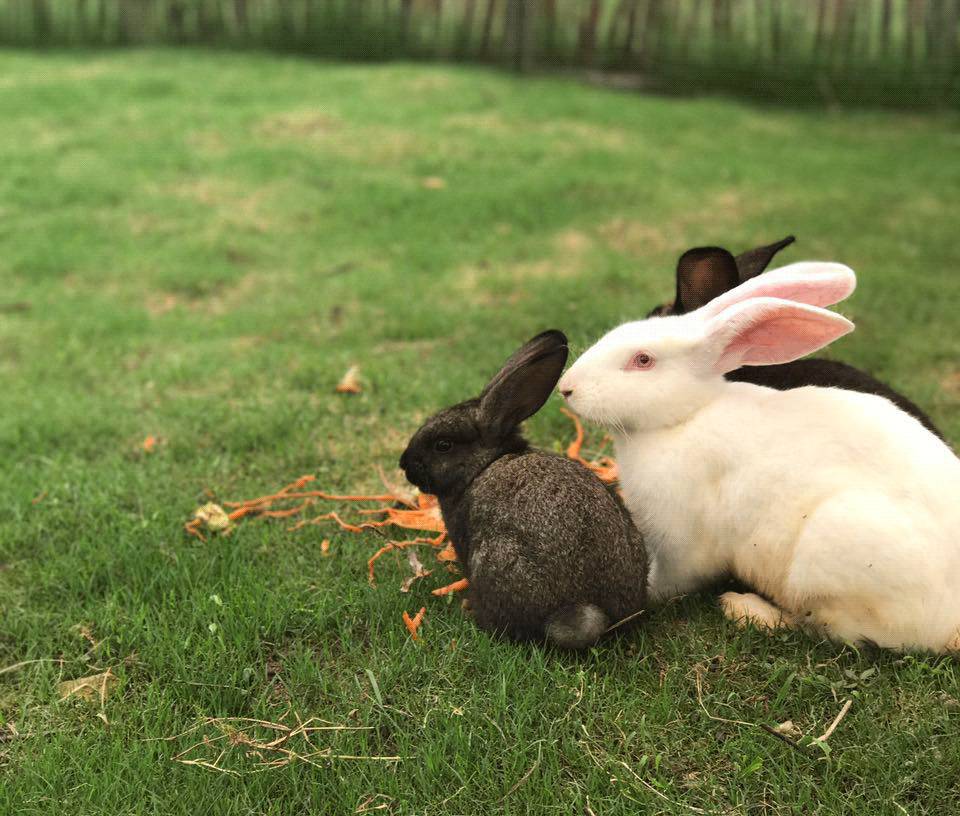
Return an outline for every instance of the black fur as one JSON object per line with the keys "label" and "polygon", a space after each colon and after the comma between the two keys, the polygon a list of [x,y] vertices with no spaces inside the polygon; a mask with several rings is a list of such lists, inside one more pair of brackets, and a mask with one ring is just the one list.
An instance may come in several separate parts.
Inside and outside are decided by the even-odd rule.
{"label": "black fur", "polygon": [[[792,235],[780,241],[748,251],[734,258],[725,250],[713,247],[696,248],[683,254],[677,267],[677,294],[674,302],[656,307],[648,316],[682,314],[699,308],[740,283],[763,272],[778,251],[795,241]],[[943,435],[926,413],[911,400],[866,372],[844,363],[815,357],[773,366],[746,366],[726,374],[728,380],[752,383],[784,391],[805,386],[833,387],[876,395],[886,398],[903,411],[919,420],[927,429],[943,440]]]}
{"label": "black fur", "polygon": [[646,603],[647,560],[643,541],[617,494],[579,463],[558,455],[532,449],[519,433],[518,424],[541,408],[553,390],[567,359],[566,337],[556,330],[536,336],[513,355],[478,397],[438,412],[415,433],[399,461],[409,480],[421,489],[438,496],[444,521],[468,584],[467,599],[479,627],[520,640],[544,640],[572,650],[589,646],[612,624],[642,609]]}

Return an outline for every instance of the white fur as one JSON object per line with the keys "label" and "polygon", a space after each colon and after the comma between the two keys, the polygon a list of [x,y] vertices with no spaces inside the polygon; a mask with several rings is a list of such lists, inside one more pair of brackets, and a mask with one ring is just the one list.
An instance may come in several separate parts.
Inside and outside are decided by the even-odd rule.
{"label": "white fur", "polygon": [[[612,430],[625,499],[652,552],[652,599],[692,590],[728,573],[735,575],[774,602],[786,620],[812,626],[840,640],[871,640],[884,647],[943,651],[960,646],[960,461],[946,444],[884,398],[839,389],[807,387],[785,392],[724,380],[722,374],[739,364],[723,356],[730,333],[784,303],[769,301],[770,281],[764,281],[763,298],[753,298],[745,283],[717,315],[707,308],[683,316],[653,318],[615,328],[577,360],[558,384],[577,413]],[[821,265],[829,302],[844,296],[838,276],[853,276],[844,266]],[[845,332],[836,314],[805,306],[811,319]],[[641,349],[656,358],[650,370],[623,370]],[[816,284],[789,293],[816,303]],[[786,287],[791,274],[780,269]]]}

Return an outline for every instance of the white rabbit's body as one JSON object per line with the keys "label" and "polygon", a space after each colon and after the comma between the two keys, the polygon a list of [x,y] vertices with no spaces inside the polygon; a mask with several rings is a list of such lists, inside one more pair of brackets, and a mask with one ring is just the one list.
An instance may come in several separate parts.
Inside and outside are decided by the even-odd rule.
{"label": "white rabbit's body", "polygon": [[[820,307],[847,297],[856,285],[852,271],[837,264],[806,263],[783,268],[741,284],[700,309],[682,316],[658,317],[615,328],[578,359],[558,384],[573,409],[613,430],[624,497],[651,553],[650,587],[653,599],[694,589],[730,573],[765,595],[727,593],[722,600],[728,616],[769,626],[813,626],[839,640],[867,640],[891,648],[960,649],[960,460],[939,438],[883,397],[837,389],[809,387],[784,392],[722,378],[724,373],[740,366],[784,363],[814,351],[853,329],[849,321]],[[688,252],[680,263],[733,265],[734,259],[722,250],[709,248]]]}
{"label": "white rabbit's body", "polygon": [[[694,589],[730,573],[805,622],[843,640],[871,640],[882,646],[945,649],[960,630],[960,504],[949,497],[960,497],[960,460],[933,434],[881,397],[835,389],[805,388],[782,392],[744,383],[730,383],[725,392],[682,424],[615,440],[624,497],[652,552],[651,591],[654,600]],[[731,426],[751,429],[747,437],[717,431]]]}

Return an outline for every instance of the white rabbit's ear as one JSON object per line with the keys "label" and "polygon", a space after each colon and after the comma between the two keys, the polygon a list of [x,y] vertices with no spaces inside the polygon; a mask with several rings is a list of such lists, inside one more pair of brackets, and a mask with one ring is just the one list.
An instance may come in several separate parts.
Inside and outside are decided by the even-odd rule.
{"label": "white rabbit's ear", "polygon": [[705,317],[717,315],[733,305],[755,298],[776,298],[821,307],[830,306],[847,298],[856,288],[856,276],[850,268],[842,264],[827,262],[800,262],[776,269],[748,280],[714,299],[698,311]]}
{"label": "white rabbit's ear", "polygon": [[854,324],[842,316],[824,309],[795,302],[773,298],[756,298],[733,306],[707,321],[704,342],[704,352],[717,372],[726,373],[744,365],[772,365],[790,362],[818,350],[853,330]]}

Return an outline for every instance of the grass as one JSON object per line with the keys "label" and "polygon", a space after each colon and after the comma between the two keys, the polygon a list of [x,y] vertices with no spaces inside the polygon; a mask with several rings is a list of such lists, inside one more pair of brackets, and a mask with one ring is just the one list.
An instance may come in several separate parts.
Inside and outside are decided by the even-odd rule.
{"label": "grass", "polygon": [[[376,464],[392,467],[407,437],[430,411],[474,393],[517,343],[548,326],[564,327],[578,350],[621,318],[636,317],[670,294],[672,264],[687,246],[716,242],[738,250],[795,232],[801,240],[787,257],[839,259],[859,270],[861,287],[846,309],[860,326],[835,352],[910,393],[960,442],[956,221],[960,172],[957,118],[774,111],[721,101],[665,100],[457,68],[331,66],[277,57],[150,51],[103,54],[0,53],[0,456],[5,465],[0,513],[0,667],[38,660],[0,675],[0,813],[597,813],[948,813],[960,811],[960,672],[954,660],[857,652],[794,634],[771,637],[727,625],[708,594],[672,603],[631,634],[577,658],[499,642],[474,629],[457,605],[429,598],[430,578],[401,595],[404,562],[382,561],[380,588],[367,587],[364,562],[378,541],[316,528],[289,534],[281,523],[252,522],[205,544],[183,536],[181,524],[209,492],[222,499],[256,496],[306,472],[328,489],[374,489]],[[280,718],[286,710],[368,730],[322,732],[314,741],[340,755],[404,757],[401,761],[333,760],[254,773],[241,745],[231,749],[233,777],[170,761],[202,732],[170,740],[208,717]],[[102,709],[78,699],[58,702],[56,683],[109,668],[120,678]],[[793,749],[754,725],[792,720],[809,737],[822,733],[849,697],[854,704],[824,748]],[[569,427],[553,402],[529,424],[530,436],[545,448],[564,444]],[[335,395],[336,381],[351,363],[362,366],[363,394]],[[410,642],[399,616],[427,605],[422,643]],[[164,440],[151,456],[139,448],[147,433]]]}

